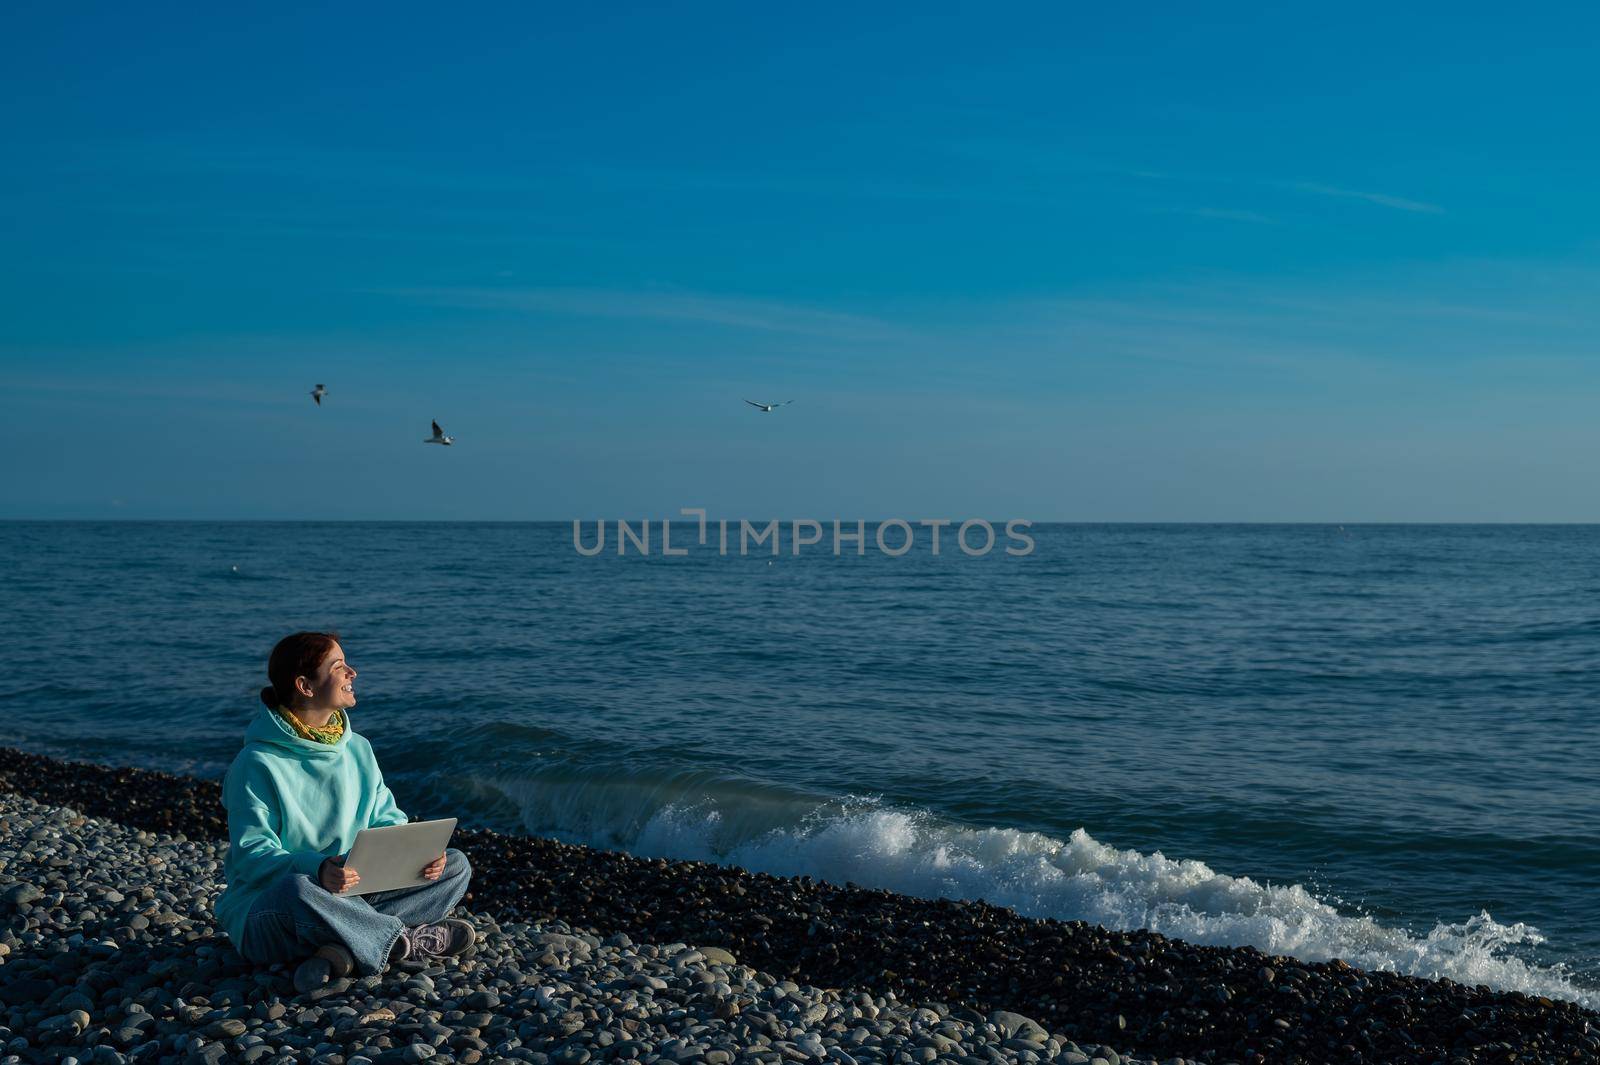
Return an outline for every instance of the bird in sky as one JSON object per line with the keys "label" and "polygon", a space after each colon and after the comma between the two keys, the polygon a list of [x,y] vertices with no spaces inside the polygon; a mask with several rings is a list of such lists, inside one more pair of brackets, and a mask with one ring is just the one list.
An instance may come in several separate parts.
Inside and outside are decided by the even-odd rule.
{"label": "bird in sky", "polygon": [[436,420],[432,421],[432,437],[424,439],[424,443],[438,444],[446,446],[453,444],[455,438],[445,434]]}
{"label": "bird in sky", "polygon": [[766,413],[770,413],[779,407],[793,402],[793,400],[772,404],[760,403],[746,399],[744,401],[753,406]]}
{"label": "bird in sky", "polygon": [[328,394],[323,384],[318,383],[310,393],[311,396],[319,407],[320,407],[322,397]]}

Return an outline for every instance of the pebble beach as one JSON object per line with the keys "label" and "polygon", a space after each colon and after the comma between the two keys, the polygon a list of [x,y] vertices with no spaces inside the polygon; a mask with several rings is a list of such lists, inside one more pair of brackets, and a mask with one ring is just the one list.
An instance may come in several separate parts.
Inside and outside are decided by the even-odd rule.
{"label": "pebble beach", "polygon": [[1084,923],[1029,918],[980,902],[929,900],[703,863],[645,859],[536,838],[465,829],[454,840],[474,864],[474,881],[460,911],[479,927],[479,945],[462,959],[403,962],[376,976],[334,980],[305,995],[293,990],[290,967],[245,964],[211,920],[227,842],[217,783],[158,772],[81,764],[0,748],[0,1062],[317,1062],[321,1063],[526,1061],[541,1065],[618,1061],[756,1064],[914,1065],[1325,1062],[1600,1062],[1600,1014],[1541,997],[1264,954],[1251,948],[1199,947],[1148,932],[1115,932]]}

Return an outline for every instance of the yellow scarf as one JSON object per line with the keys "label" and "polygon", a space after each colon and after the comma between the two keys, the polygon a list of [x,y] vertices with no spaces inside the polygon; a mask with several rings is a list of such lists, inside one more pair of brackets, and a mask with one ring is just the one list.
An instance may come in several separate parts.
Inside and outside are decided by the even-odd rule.
{"label": "yellow scarf", "polygon": [[338,742],[345,730],[345,719],[342,711],[336,710],[326,726],[319,728],[314,728],[305,724],[296,716],[284,708],[280,707],[275,711],[283,721],[302,739],[331,745]]}

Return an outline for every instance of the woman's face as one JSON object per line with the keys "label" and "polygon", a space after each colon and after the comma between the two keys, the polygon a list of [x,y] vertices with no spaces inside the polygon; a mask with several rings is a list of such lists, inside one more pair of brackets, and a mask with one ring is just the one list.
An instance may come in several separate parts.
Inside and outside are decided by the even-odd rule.
{"label": "woman's face", "polygon": [[319,665],[316,677],[300,677],[301,691],[311,706],[320,709],[342,709],[354,706],[356,702],[353,682],[358,673],[346,661],[344,651],[338,643],[334,643]]}

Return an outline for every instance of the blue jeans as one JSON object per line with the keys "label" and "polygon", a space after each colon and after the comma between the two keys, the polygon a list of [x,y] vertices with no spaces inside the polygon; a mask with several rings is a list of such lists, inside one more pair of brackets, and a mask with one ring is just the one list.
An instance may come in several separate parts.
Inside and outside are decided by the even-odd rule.
{"label": "blue jeans", "polygon": [[365,975],[383,971],[402,928],[441,921],[459,901],[468,886],[472,867],[458,849],[448,848],[446,867],[439,879],[426,885],[353,896],[331,894],[315,878],[295,872],[282,876],[257,897],[248,914],[239,953],[247,960],[261,964],[302,960],[322,945],[340,943],[350,951],[358,973]]}

